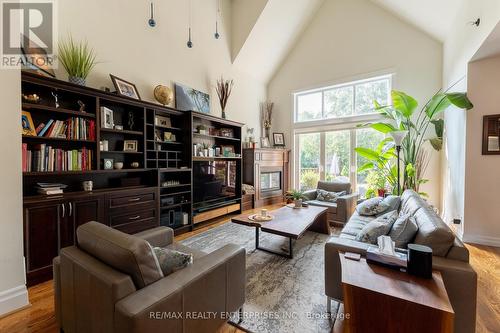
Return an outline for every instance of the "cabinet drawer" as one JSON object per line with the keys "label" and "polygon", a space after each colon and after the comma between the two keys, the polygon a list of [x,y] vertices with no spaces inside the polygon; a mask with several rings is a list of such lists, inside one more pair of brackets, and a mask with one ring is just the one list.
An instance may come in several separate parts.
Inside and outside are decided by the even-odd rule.
{"label": "cabinet drawer", "polygon": [[109,215],[121,214],[130,212],[130,213],[134,212],[138,210],[143,210],[155,208],[157,203],[157,194],[155,189],[148,189],[144,190],[126,191],[108,195],[106,204],[108,211]]}
{"label": "cabinet drawer", "polygon": [[139,211],[123,215],[110,216],[110,222],[112,227],[124,232],[129,233],[134,233],[151,228],[157,226],[157,213],[155,209]]}

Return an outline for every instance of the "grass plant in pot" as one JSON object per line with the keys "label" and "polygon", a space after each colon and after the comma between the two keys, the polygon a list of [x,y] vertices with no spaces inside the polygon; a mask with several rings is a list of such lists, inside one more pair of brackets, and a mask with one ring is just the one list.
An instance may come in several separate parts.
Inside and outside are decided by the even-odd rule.
{"label": "grass plant in pot", "polygon": [[58,59],[65,69],[68,75],[68,82],[78,84],[84,86],[86,85],[86,78],[97,63],[96,60],[96,55],[93,49],[89,47],[88,43],[86,41],[82,42],[75,42],[73,38],[70,35],[67,39],[59,43],[59,52]]}
{"label": "grass plant in pot", "polygon": [[304,197],[304,195],[302,191],[293,189],[286,192],[285,196],[284,196],[287,201],[293,201],[295,208],[301,208]]}

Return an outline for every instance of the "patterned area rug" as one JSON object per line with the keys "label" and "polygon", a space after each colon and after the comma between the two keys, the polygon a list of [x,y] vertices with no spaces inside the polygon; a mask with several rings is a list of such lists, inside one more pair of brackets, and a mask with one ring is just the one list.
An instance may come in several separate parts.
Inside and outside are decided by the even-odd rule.
{"label": "patterned area rug", "polygon": [[[244,306],[245,316],[240,326],[249,331],[262,333],[297,332],[303,333],[310,332],[330,332],[333,324],[326,315],[326,297],[324,293],[324,245],[328,238],[327,235],[309,232],[294,243],[294,259],[288,259],[259,250],[255,251],[255,229],[231,223],[227,223],[218,227],[182,241],[184,245],[207,252],[211,252],[230,242],[245,247],[247,254],[246,262],[247,272],[246,301]],[[261,232],[261,246],[268,247],[279,250],[281,246],[288,246],[288,240],[282,237]],[[336,314],[336,304],[332,303],[332,312]]]}

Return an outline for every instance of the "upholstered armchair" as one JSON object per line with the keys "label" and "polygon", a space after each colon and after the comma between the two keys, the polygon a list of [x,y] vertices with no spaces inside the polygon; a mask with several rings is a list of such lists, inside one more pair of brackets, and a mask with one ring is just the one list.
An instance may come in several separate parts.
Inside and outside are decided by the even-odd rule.
{"label": "upholstered armchair", "polygon": [[[355,209],[359,195],[356,193],[352,193],[351,183],[347,182],[333,181],[334,182],[319,181],[316,190],[305,191],[304,195],[308,204],[315,206],[328,207],[328,220],[331,224],[344,225],[349,220]],[[318,189],[319,189],[331,192],[340,192],[345,191],[346,195],[339,197],[336,202],[321,201],[317,200],[316,201]]]}
{"label": "upholstered armchair", "polygon": [[[173,232],[171,228],[159,227],[134,235],[129,235],[95,222],[89,222],[77,228],[77,246],[68,247],[61,250],[60,256],[54,259],[54,275],[56,318],[62,332],[69,333],[117,332],[121,333],[160,332],[215,332],[228,318],[228,314],[240,310],[245,300],[245,250],[235,245],[228,245],[208,254],[188,248],[173,241]],[[159,268],[158,262],[152,251],[151,246],[168,248],[193,254],[193,263],[164,277]]]}

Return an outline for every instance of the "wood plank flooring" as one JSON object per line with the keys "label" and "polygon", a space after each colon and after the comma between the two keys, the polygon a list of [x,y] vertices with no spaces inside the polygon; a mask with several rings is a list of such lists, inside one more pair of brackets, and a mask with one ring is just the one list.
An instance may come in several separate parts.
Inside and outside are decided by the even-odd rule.
{"label": "wood plank flooring", "polygon": [[[471,263],[478,274],[477,328],[476,333],[500,332],[500,248],[468,244],[467,246],[471,255]],[[58,333],[54,314],[53,291],[52,281],[46,282],[29,288],[29,296],[32,306],[0,319],[0,333]],[[178,236],[175,240],[181,240],[229,222],[230,216],[226,216],[215,223],[192,232]],[[245,332],[229,324],[224,324],[217,333],[243,333]]]}

